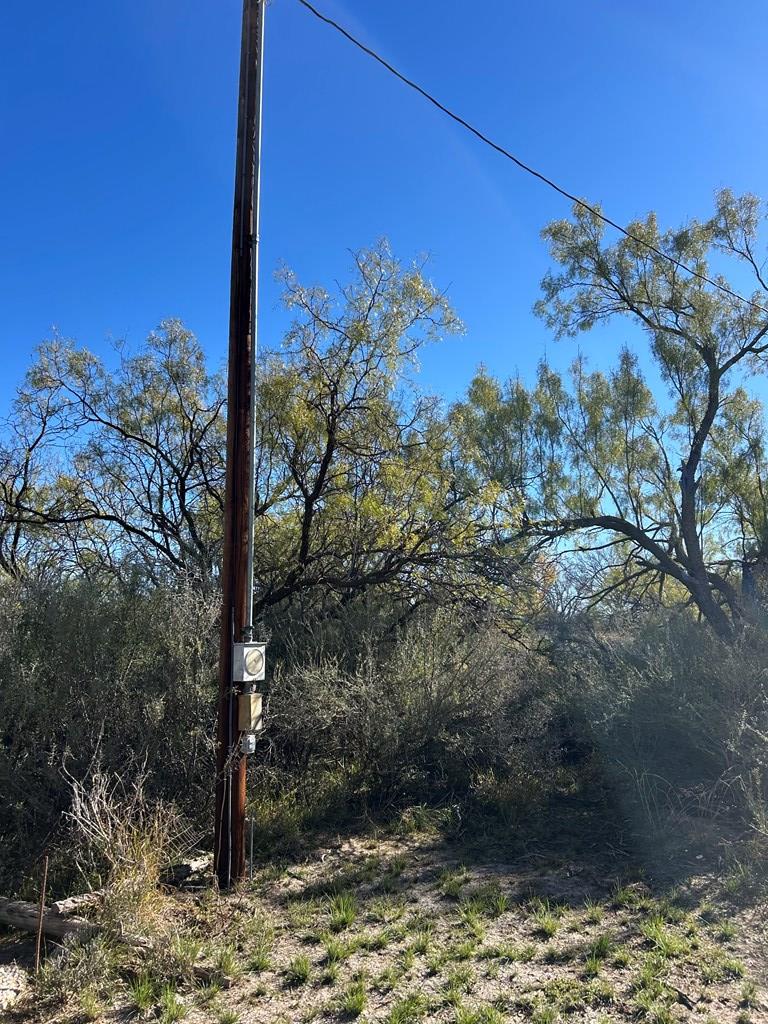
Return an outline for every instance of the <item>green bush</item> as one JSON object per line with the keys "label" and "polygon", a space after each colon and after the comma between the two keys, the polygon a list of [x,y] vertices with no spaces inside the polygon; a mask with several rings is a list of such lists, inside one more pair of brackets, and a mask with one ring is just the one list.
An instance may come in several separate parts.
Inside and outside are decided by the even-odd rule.
{"label": "green bush", "polygon": [[[5,582],[0,587],[0,843],[6,854],[0,861],[0,882],[5,889],[18,887],[24,879],[18,870],[46,845],[51,848],[66,826],[61,816],[71,805],[71,780],[87,779],[97,767],[109,775],[121,772],[129,785],[145,763],[148,770],[146,797],[173,800],[182,811],[203,822],[211,805],[210,783],[215,714],[218,597],[186,588],[157,588],[150,593],[138,588],[105,584],[102,579],[99,584],[87,581],[21,585]],[[66,886],[71,857],[52,858],[52,884]]]}
{"label": "green bush", "polygon": [[667,613],[641,619],[630,629],[604,628],[598,635],[564,630],[553,645],[551,657],[558,670],[558,689],[562,706],[568,708],[569,727],[591,745],[604,778],[622,802],[627,816],[640,830],[666,831],[670,817],[728,820],[731,824],[755,828],[758,834],[768,818],[768,678],[765,667],[768,654],[768,636],[757,626],[746,631],[733,643],[724,642],[685,613]]}
{"label": "green bush", "polygon": [[384,805],[439,801],[472,793],[479,778],[503,778],[525,761],[529,777],[549,764],[547,745],[549,671],[542,659],[521,652],[492,627],[479,626],[455,614],[440,612],[420,619],[394,638],[360,638],[357,663],[350,668],[326,650],[318,657],[288,657],[277,666],[269,697],[270,751],[263,770],[262,804],[281,771],[284,786],[288,780],[287,806],[310,814],[311,802],[325,813],[336,803],[372,809]]}

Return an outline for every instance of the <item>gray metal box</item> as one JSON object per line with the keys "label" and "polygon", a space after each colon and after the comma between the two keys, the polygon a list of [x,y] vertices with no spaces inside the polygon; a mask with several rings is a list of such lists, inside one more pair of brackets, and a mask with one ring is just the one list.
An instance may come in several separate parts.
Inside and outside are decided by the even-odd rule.
{"label": "gray metal box", "polygon": [[233,648],[233,682],[250,683],[264,680],[266,663],[266,644],[250,642],[246,643],[234,643]]}

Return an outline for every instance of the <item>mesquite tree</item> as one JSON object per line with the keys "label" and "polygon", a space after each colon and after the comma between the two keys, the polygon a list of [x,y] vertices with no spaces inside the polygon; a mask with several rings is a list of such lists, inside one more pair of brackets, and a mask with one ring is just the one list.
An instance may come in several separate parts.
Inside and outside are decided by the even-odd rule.
{"label": "mesquite tree", "polygon": [[[498,534],[484,490],[461,469],[461,445],[437,400],[419,392],[410,373],[419,349],[462,326],[442,293],[427,279],[420,264],[401,265],[384,243],[355,255],[351,282],[334,293],[301,284],[290,271],[283,274],[286,305],[293,318],[281,347],[266,353],[258,368],[255,423],[257,457],[255,508],[257,614],[298,603],[302,612],[353,600],[375,588],[385,588],[408,609],[430,600],[471,600],[482,606],[508,591],[485,573],[482,553]],[[216,584],[221,545],[225,444],[225,393],[221,374],[210,372],[198,341],[179,321],[167,321],[137,353],[120,346],[112,367],[77,345],[57,339],[43,346],[18,396],[5,450],[0,451],[0,570],[22,576],[39,570],[44,552],[74,574],[105,574],[154,584],[181,580],[205,591]]]}
{"label": "mesquite tree", "polygon": [[[558,269],[547,274],[537,310],[558,336],[573,336],[623,315],[644,331],[663,386],[654,396],[636,355],[624,349],[611,373],[590,372],[583,357],[575,361],[568,380],[543,363],[533,388],[514,380],[502,385],[481,373],[456,411],[472,439],[476,471],[518,495],[523,507],[520,531],[541,544],[561,545],[570,536],[582,551],[601,552],[592,597],[620,589],[636,596],[652,592],[689,601],[725,637],[757,609],[763,566],[768,558],[767,473],[764,412],[759,399],[748,390],[750,378],[765,373],[768,363],[768,284],[758,252],[761,207],[756,197],[719,193],[712,219],[661,232],[654,214],[630,226],[630,233],[733,291],[751,279],[746,302],[693,276],[628,237],[608,245],[601,219],[576,205],[571,219],[552,223],[543,231]],[[739,276],[731,283],[718,271],[730,259]]]}

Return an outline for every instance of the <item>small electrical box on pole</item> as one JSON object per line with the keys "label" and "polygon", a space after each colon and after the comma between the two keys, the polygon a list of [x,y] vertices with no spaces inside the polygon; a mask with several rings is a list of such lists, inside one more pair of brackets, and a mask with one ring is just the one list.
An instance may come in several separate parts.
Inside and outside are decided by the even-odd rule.
{"label": "small electrical box on pole", "polygon": [[256,380],[261,122],[265,0],[244,0],[241,45],[231,276],[228,378],[227,454],[222,575],[223,598],[220,641],[214,865],[220,887],[225,889],[245,877],[246,757],[255,751],[256,735],[262,728],[262,695],[256,692],[253,684],[265,678],[266,645],[253,642],[255,452],[254,447],[254,411]]}
{"label": "small electrical box on pole", "polygon": [[235,682],[250,683],[264,680],[266,664],[265,658],[266,654],[266,645],[262,643],[234,643],[233,650],[233,677]]}

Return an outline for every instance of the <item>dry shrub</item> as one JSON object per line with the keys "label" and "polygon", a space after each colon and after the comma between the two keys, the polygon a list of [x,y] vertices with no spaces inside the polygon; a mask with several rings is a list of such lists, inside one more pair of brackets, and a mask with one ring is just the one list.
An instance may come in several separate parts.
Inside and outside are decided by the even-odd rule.
{"label": "dry shrub", "polygon": [[84,781],[71,779],[72,801],[67,816],[73,835],[73,846],[78,868],[84,878],[103,890],[102,918],[105,924],[123,931],[143,934],[157,925],[163,909],[163,901],[158,886],[164,868],[178,860],[193,844],[193,837],[188,826],[173,805],[149,798],[146,793],[148,776],[145,768],[139,768],[130,780],[115,773],[109,774],[97,769]]}
{"label": "dry shrub", "polygon": [[107,935],[97,935],[85,941],[69,935],[53,956],[46,959],[36,980],[35,993],[40,1000],[63,1005],[74,999],[84,990],[91,988],[100,993],[107,993],[112,985],[118,964],[118,955],[113,943]]}
{"label": "dry shrub", "polygon": [[[26,880],[31,859],[60,845],[59,823],[73,796],[62,765],[76,778],[85,779],[96,762],[108,773],[124,774],[127,765],[145,762],[151,773],[143,785],[147,796],[171,801],[204,830],[212,818],[219,596],[181,582],[149,589],[131,583],[91,579],[10,584],[0,579],[0,835],[0,890],[9,892],[35,892],[36,880]],[[68,852],[62,848],[62,856],[51,863],[51,889],[58,894],[68,894],[76,881]]]}
{"label": "dry shrub", "polygon": [[541,658],[521,650],[492,625],[452,609],[422,614],[406,628],[384,636],[371,632],[357,636],[356,659],[349,646],[336,652],[327,642],[318,650],[297,649],[276,666],[269,697],[267,738],[254,773],[250,811],[256,822],[257,843],[301,845],[310,826],[338,827],[346,819],[385,815],[409,805],[436,807],[481,803],[508,821],[540,800],[553,775],[550,738],[550,671]]}
{"label": "dry shrub", "polygon": [[711,821],[722,832],[743,829],[759,838],[768,821],[768,674],[765,667],[768,650],[768,636],[761,628],[750,628],[734,641],[726,644],[687,614],[668,613],[636,619],[630,626],[579,632],[572,631],[557,641],[551,656],[558,667],[562,700],[592,746],[629,822],[640,832],[668,833],[671,821]]}

